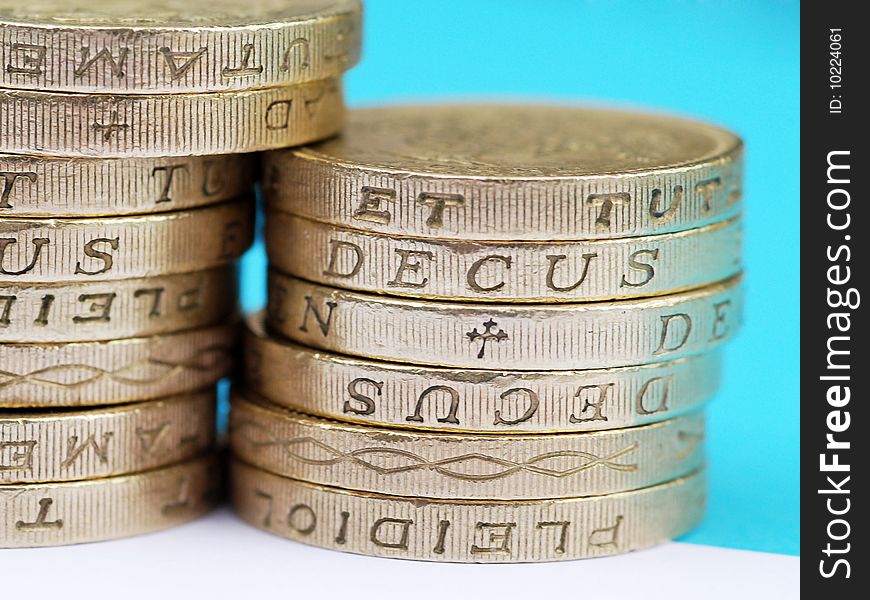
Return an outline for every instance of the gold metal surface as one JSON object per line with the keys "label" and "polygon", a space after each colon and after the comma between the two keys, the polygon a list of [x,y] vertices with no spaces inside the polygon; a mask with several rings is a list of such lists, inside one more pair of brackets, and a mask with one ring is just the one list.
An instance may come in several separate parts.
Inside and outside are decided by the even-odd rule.
{"label": "gold metal surface", "polygon": [[282,272],[314,282],[347,289],[416,298],[444,300],[518,302],[578,302],[654,296],[696,288],[726,279],[740,272],[742,227],[739,219],[677,233],[643,237],[577,242],[480,242],[461,240],[432,240],[388,236],[357,230],[333,227],[272,210],[266,223],[266,243],[271,265]]}
{"label": "gold metal surface", "polygon": [[188,0],[182,3],[162,0],[37,0],[25,3],[3,0],[0,4],[0,87],[23,89],[100,93],[188,93],[259,88],[295,84],[339,76],[359,60],[361,7],[359,0],[252,0],[240,3],[229,0]]}
{"label": "gold metal surface", "polygon": [[29,410],[5,411],[0,414],[0,486],[14,483],[55,482],[92,479],[128,474],[163,467],[197,456],[210,449],[214,439],[216,393],[210,390],[141,403],[66,412],[40,412]]}
{"label": "gold metal surface", "polygon": [[300,344],[344,354],[414,364],[495,370],[566,370],[610,368],[668,361],[712,350],[731,337],[739,328],[742,318],[742,294],[739,277],[697,290],[649,299],[551,305],[520,305],[419,301],[345,291],[313,284],[272,271],[269,276],[268,327]]}
{"label": "gold metal surface", "polygon": [[76,482],[0,485],[0,548],[55,546],[100,541],[138,535],[179,525],[201,516],[211,509],[218,499],[220,473],[216,457],[210,455],[169,467],[131,475]]}
{"label": "gold metal surface", "polygon": [[718,389],[722,369],[720,352],[709,353],[675,361],[641,366],[583,371],[505,371],[427,367],[354,358],[306,348],[266,333],[262,313],[248,317],[244,356],[244,385],[274,404],[310,414],[369,425],[443,431],[519,433],[602,430],[641,425],[679,416],[702,406]]}
{"label": "gold metal surface", "polygon": [[218,380],[230,374],[235,366],[237,327],[235,322],[221,325],[156,336],[121,339],[111,341],[43,344],[0,344],[0,408],[21,407],[39,409],[109,405],[140,401],[187,393],[214,385]]}
{"label": "gold metal surface", "polygon": [[237,387],[234,391],[230,421],[230,445],[235,456],[249,464],[288,478],[352,490],[420,498],[518,500],[602,495],[650,486],[681,477],[701,467],[704,457],[704,415],[700,412],[650,425],[594,432],[518,434],[507,438],[498,435],[409,431],[353,424],[307,416],[265,403]]}
{"label": "gold metal surface", "polygon": [[231,491],[234,508],[241,517],[254,526],[283,537],[320,547],[374,556],[444,562],[501,563],[557,561],[613,555],[649,547],[686,533],[700,521],[706,508],[706,479],[704,471],[661,485],[623,493],[597,497],[507,502],[430,500],[362,493],[315,485],[276,476],[233,460],[231,464]]}
{"label": "gold metal surface", "polygon": [[742,181],[742,142],[732,133],[698,122],[661,115],[554,105],[439,105],[388,106],[352,111],[340,137],[313,146],[268,153],[264,170],[268,202],[275,208],[318,221],[393,235],[470,240],[573,240],[649,235],[689,229],[733,217],[739,211]]}
{"label": "gold metal surface", "polygon": [[231,202],[193,210],[151,215],[106,218],[52,219],[28,219],[4,218],[0,223],[0,282],[16,284],[39,282],[87,282],[156,276],[203,270],[230,263],[241,255],[251,244],[254,233],[254,207],[252,198],[243,198]]}
{"label": "gold metal surface", "polygon": [[0,343],[19,342],[27,343],[93,341],[156,335],[205,326],[227,321],[237,309],[237,274],[233,266],[222,266],[210,270],[135,279],[57,283],[0,284]]}
{"label": "gold metal surface", "polygon": [[251,193],[253,189],[253,161],[250,155],[227,155],[203,157],[149,158],[125,158],[121,159],[40,157],[0,153],[0,217],[41,217],[112,216],[163,212],[189,209],[218,203]]}
{"label": "gold metal surface", "polygon": [[248,91],[163,95],[96,95],[27,91],[0,90],[0,130],[4,131],[3,152],[76,157],[159,157],[243,153],[303,144],[335,135],[341,127],[344,111],[340,81],[332,79],[289,86]]}

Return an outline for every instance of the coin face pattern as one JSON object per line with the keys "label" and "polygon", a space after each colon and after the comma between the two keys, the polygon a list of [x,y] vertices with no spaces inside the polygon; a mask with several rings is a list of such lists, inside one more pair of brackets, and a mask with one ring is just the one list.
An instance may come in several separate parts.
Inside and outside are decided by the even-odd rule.
{"label": "coin face pattern", "polygon": [[612,174],[635,173],[691,166],[715,159],[739,149],[740,141],[729,132],[698,122],[651,114],[562,106],[486,105],[452,105],[446,104],[385,107],[359,110],[348,124],[347,135],[296,152],[313,160],[356,163],[390,171],[422,171],[456,178],[493,177],[524,178],[549,177],[585,177]]}
{"label": "coin face pattern", "polygon": [[98,4],[84,0],[42,0],[24,5],[10,0],[0,1],[0,87],[17,89],[126,94],[174,94],[231,91],[293,85],[339,76],[358,61],[360,52],[361,8],[359,0],[305,0],[301,1],[255,0],[243,3],[227,1],[192,0],[183,4],[161,0],[102,2]]}
{"label": "coin face pattern", "polygon": [[105,26],[115,29],[122,27],[135,27],[164,33],[187,28],[205,27],[228,28],[273,24],[277,21],[293,22],[344,10],[359,4],[349,0],[306,0],[289,2],[278,0],[252,0],[242,5],[228,0],[192,0],[183,6],[164,0],[146,0],[139,2],[132,0],[120,0],[116,2],[95,4],[86,0],[35,0],[24,7],[17,3],[5,1],[1,5],[4,22],[16,24],[52,25],[61,26],[76,30],[83,28]]}
{"label": "coin face pattern", "polygon": [[355,492],[279,477],[236,460],[231,462],[231,498],[236,512],[253,526],[289,539],[329,549],[383,557],[444,562],[488,563],[544,562],[606,556],[649,547],[685,533],[701,520],[706,506],[706,474],[702,471],[668,483],[639,490],[596,497],[510,502],[503,501],[421,500],[416,498]]}
{"label": "coin face pattern", "polygon": [[265,176],[269,204],[276,209],[326,223],[389,235],[467,240],[580,240],[652,235],[695,228],[733,217],[740,209],[743,145],[735,135],[702,123],[651,114],[547,105],[416,105],[354,110],[341,137],[304,148],[277,151],[266,155]]}

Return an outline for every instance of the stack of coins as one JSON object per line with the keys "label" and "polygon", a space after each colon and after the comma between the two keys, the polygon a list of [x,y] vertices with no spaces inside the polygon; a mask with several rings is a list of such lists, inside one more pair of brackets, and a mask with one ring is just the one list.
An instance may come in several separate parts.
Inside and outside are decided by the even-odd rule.
{"label": "stack of coins", "polygon": [[265,159],[269,263],[269,310],[250,321],[246,347],[245,386],[234,390],[231,429],[233,503],[244,520],[279,535],[324,547],[379,556],[462,562],[522,562],[596,557],[645,547],[684,533],[702,518],[705,494],[703,406],[718,387],[721,357],[717,350],[737,329],[741,319],[740,269],[742,144],[734,135],[704,124],[661,116],[554,106],[447,105],[382,108],[353,112],[342,137],[302,149],[269,153]]}
{"label": "stack of coins", "polygon": [[35,0],[27,3],[0,2],[0,547],[58,545],[126,536],[180,524],[205,512],[219,497],[214,443],[216,382],[231,371],[238,332],[235,262],[253,238],[253,159],[241,153],[314,141],[337,132],[344,117],[339,77],[358,58],[360,6],[358,0],[315,0],[300,2],[256,0],[241,5],[223,0],[192,0],[177,9],[158,1]]}

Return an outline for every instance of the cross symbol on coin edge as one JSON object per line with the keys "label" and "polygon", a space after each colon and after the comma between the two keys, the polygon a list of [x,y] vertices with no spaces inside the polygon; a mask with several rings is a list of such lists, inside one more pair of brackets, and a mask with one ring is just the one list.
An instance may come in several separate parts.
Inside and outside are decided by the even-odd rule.
{"label": "cross symbol on coin edge", "polygon": [[126,123],[119,123],[119,115],[117,110],[112,110],[109,123],[93,123],[93,128],[98,132],[102,132],[103,141],[109,141],[114,133],[119,130],[126,130],[131,126]]}
{"label": "cross symbol on coin edge", "polygon": [[486,345],[490,340],[495,340],[497,343],[509,338],[508,334],[501,328],[494,334],[492,330],[498,325],[491,317],[482,324],[485,328],[484,333],[480,333],[476,327],[472,331],[465,333],[471,343],[478,339],[482,339],[482,344],[477,356],[481,360],[484,356]]}

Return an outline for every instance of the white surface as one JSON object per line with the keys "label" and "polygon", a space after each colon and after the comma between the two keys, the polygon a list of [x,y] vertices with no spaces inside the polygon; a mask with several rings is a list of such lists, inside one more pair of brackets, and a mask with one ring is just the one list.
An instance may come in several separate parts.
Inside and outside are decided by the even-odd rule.
{"label": "white surface", "polygon": [[224,508],[197,522],[165,532],[124,540],[69,547],[26,550],[0,550],[0,599],[104,599],[134,600],[287,598],[321,600],[358,600],[399,598],[403,600],[530,599],[658,600],[743,600],[761,598],[768,600],[799,599],[798,558],[677,543],[627,555],[592,560],[542,564],[504,565],[456,565],[372,558],[326,551],[281,539],[245,525]]}

